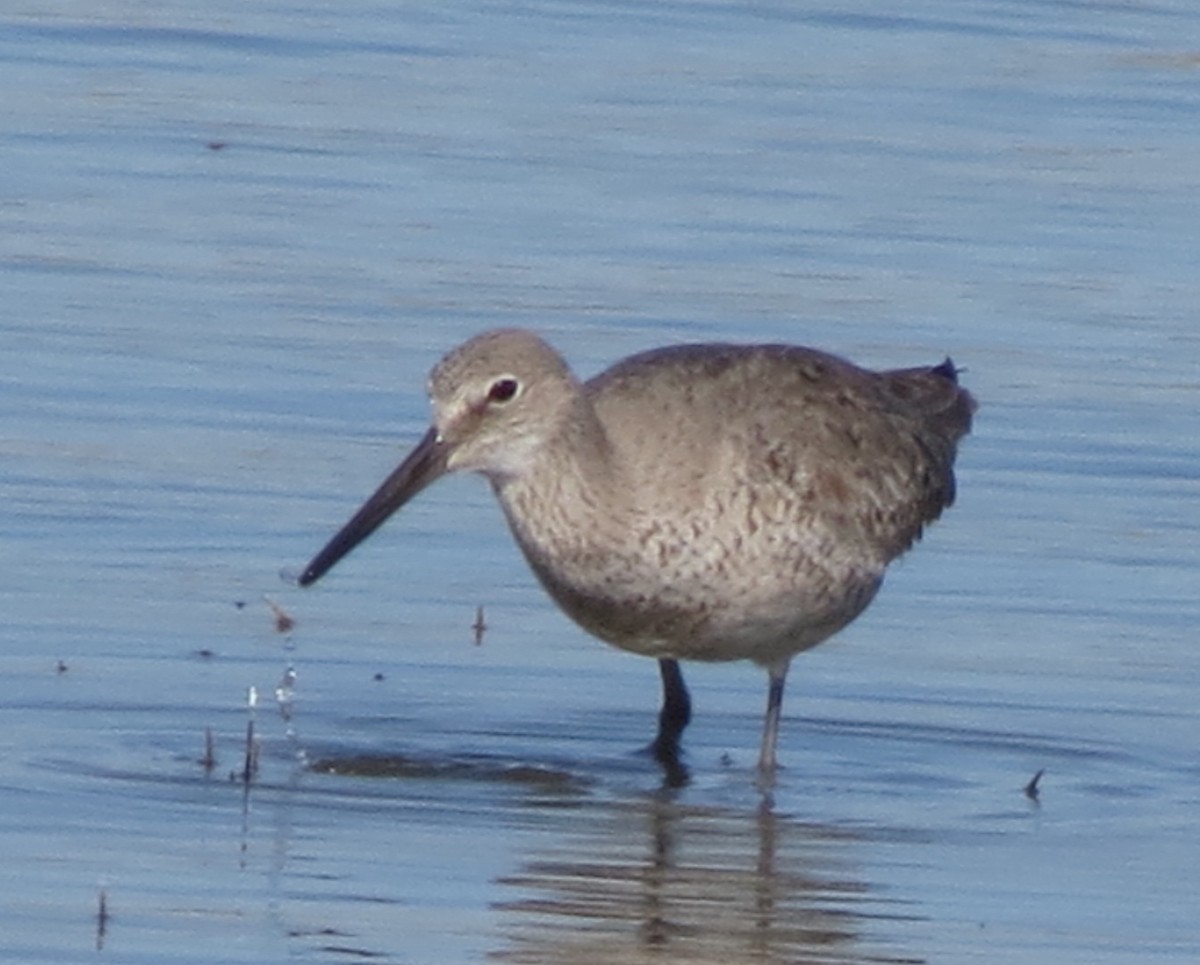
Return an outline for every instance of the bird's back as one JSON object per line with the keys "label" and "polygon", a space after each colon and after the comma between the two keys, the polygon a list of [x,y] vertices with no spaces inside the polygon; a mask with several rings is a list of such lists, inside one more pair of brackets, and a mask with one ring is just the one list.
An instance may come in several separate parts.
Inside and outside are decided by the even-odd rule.
{"label": "bird's back", "polygon": [[955,491],[953,465],[958,441],[969,431],[975,402],[957,383],[956,371],[949,361],[933,367],[873,372],[826,353],[795,346],[688,345],[655,350],[626,358],[584,385],[621,462],[639,477],[631,481],[650,511],[686,514],[712,500],[736,500],[740,491],[778,504],[765,509],[800,520],[821,519],[855,543],[855,552],[872,552],[881,566],[904,551],[953,500]]}

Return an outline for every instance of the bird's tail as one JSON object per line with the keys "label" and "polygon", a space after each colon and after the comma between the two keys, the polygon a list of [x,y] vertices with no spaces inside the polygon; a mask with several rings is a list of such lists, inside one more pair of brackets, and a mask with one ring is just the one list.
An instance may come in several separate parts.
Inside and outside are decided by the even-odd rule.
{"label": "bird's tail", "polygon": [[948,356],[943,362],[935,366],[893,370],[886,372],[888,386],[895,399],[905,407],[916,411],[951,447],[970,432],[973,415],[977,408],[977,403],[971,394],[959,385],[958,375],[961,371]]}

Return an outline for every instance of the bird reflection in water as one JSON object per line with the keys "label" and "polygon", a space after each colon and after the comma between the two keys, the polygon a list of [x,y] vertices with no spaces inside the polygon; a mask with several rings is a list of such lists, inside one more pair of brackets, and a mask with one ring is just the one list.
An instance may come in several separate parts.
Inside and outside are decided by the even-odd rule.
{"label": "bird reflection in water", "polygon": [[744,812],[684,805],[663,794],[638,801],[590,805],[575,813],[557,853],[527,859],[522,872],[503,878],[500,884],[523,895],[497,904],[508,944],[492,958],[527,965],[602,962],[611,965],[648,961],[657,963],[810,962],[912,962],[913,958],[891,957],[880,947],[868,948],[860,933],[865,920],[909,918],[894,900],[876,894],[853,876],[848,851],[855,838],[847,831],[782,819],[768,806]]}

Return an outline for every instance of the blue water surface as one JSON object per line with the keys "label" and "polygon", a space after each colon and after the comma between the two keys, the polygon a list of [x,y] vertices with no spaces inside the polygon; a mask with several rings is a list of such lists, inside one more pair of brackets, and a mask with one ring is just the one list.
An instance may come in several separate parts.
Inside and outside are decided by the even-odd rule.
{"label": "blue water surface", "polygon": [[[1200,11],[1194,4],[919,0],[893,11],[872,3],[548,2],[32,3],[0,13],[0,497],[0,857],[0,959],[30,962],[206,963],[282,961],[1190,963],[1200,958],[1200,760],[1197,756],[1200,592]],[[638,749],[651,735],[658,698],[655,665],[591,641],[542,596],[479,479],[435,486],[312,591],[288,582],[425,429],[425,373],[448,347],[496,324],[538,329],[586,376],[633,350],[686,341],[788,341],[815,345],[882,368],[954,359],[982,406],[960,459],[958,504],[901,563],[865,617],[792,668],[773,807],[764,810],[753,774],[765,681],[750,665],[689,668],[697,715],[686,741],[691,783],[673,791]],[[253,784],[241,780],[249,726],[262,749]],[[1037,802],[1021,790],[1043,769]]]}

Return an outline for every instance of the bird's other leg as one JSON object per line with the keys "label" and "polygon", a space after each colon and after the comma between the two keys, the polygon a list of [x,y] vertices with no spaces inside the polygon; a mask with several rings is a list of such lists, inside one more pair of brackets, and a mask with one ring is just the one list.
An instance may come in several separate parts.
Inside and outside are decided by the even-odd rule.
{"label": "bird's other leg", "polygon": [[665,764],[677,764],[679,756],[679,739],[691,719],[691,700],[677,660],[668,658],[658,660],[663,691],[663,699],[659,717],[658,733],[650,748],[656,759]]}
{"label": "bird's other leg", "polygon": [[760,778],[768,784],[773,779],[777,765],[776,750],[781,714],[782,702],[789,661],[767,667],[769,678],[768,698],[759,763]]}

